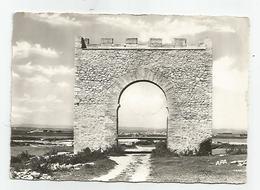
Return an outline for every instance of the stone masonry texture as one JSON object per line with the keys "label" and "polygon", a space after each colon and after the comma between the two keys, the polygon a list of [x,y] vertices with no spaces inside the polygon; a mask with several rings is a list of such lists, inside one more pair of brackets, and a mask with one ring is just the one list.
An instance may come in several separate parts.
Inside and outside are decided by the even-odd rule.
{"label": "stone masonry texture", "polygon": [[87,45],[82,48],[81,44],[83,38],[77,38],[75,44],[75,77],[74,100],[74,151],[75,153],[87,147],[93,150],[104,149],[116,144],[117,134],[117,110],[119,106],[119,98],[123,90],[131,83],[141,81],[149,81],[155,83],[162,89],[165,94],[169,111],[167,133],[167,145],[170,149],[179,153],[198,150],[201,143],[210,138],[212,134],[212,52],[211,48],[203,47],[196,47],[192,48],[186,47],[153,47],[137,45],[133,47],[111,45],[111,47],[95,45]]}

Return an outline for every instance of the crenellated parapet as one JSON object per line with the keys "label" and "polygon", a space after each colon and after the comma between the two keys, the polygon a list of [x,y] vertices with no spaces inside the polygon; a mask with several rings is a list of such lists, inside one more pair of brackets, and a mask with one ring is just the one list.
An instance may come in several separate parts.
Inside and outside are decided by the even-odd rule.
{"label": "crenellated parapet", "polygon": [[209,49],[211,48],[211,44],[208,39],[205,40],[195,45],[193,44],[189,44],[186,38],[173,38],[171,43],[163,43],[163,39],[161,38],[151,38],[146,42],[140,42],[139,43],[138,38],[126,38],[125,43],[123,43],[119,44],[114,42],[114,38],[102,38],[100,39],[100,43],[91,43],[91,42],[90,38],[80,37],[78,37],[76,41],[77,41],[77,47],[83,49]]}

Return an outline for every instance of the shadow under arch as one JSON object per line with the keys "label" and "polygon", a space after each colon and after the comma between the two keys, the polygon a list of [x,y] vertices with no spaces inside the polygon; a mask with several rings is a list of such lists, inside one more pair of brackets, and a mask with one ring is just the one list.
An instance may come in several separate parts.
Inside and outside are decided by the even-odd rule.
{"label": "shadow under arch", "polygon": [[119,95],[117,102],[118,104],[117,103],[116,116],[116,126],[117,138],[116,142],[117,140],[117,147],[119,144],[118,140],[119,132],[119,110],[121,106],[120,102],[122,94],[123,94],[128,87],[136,83],[143,82],[151,83],[152,84],[158,87],[163,93],[166,101],[166,105],[165,108],[167,111],[166,129],[166,142],[168,145],[167,141],[168,137],[168,124],[169,114],[169,110],[167,96],[163,88],[158,84],[157,83],[150,80],[144,79],[140,79],[142,80],[135,80],[126,85],[120,92]]}

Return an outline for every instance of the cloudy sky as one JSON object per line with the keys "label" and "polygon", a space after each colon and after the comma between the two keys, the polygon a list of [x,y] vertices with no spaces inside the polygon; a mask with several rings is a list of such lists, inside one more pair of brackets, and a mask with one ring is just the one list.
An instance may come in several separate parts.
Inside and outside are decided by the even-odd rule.
{"label": "cloudy sky", "polygon": [[167,118],[168,114],[166,97],[163,91],[159,87],[152,83],[148,82],[138,82],[131,85],[124,90],[120,98],[120,108],[118,113],[119,123],[119,130],[120,126],[125,127],[138,127],[140,126],[146,128],[165,128],[166,130],[167,124]]}
{"label": "cloudy sky", "polygon": [[[55,125],[61,127],[68,126],[72,126],[73,94],[73,60],[74,36],[79,35],[91,38],[91,43],[99,43],[99,39],[103,37],[110,37],[114,38],[115,43],[124,43],[126,37],[138,37],[140,42],[147,42],[150,37],[156,37],[163,38],[164,43],[170,42],[173,37],[183,37],[187,38],[189,44],[195,44],[207,38],[212,39],[214,60],[213,67],[213,89],[214,93],[213,104],[213,122],[214,128],[221,128],[244,129],[247,127],[247,113],[248,63],[248,36],[249,24],[247,18],[223,17],[153,16],[143,15],[139,16],[119,15],[95,15],[73,14],[49,14],[16,13],[13,18],[13,38],[12,42],[13,46],[12,83],[12,120],[13,124],[34,124]],[[144,91],[141,85],[132,88],[136,90],[129,89],[129,95],[131,91],[141,96],[145,96],[145,91],[156,92],[153,86],[147,84]],[[164,102],[159,91],[156,96],[159,102]]]}

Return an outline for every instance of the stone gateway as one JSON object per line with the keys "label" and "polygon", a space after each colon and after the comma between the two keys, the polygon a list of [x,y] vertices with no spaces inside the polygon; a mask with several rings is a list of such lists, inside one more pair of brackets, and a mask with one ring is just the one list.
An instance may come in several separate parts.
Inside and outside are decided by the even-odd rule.
{"label": "stone gateway", "polygon": [[168,109],[167,144],[168,148],[179,153],[190,151],[195,152],[199,150],[202,144],[212,137],[212,50],[209,42],[201,43],[197,46],[188,46],[185,38],[180,38],[174,39],[172,44],[163,44],[161,38],[151,38],[147,44],[139,44],[137,38],[127,38],[125,44],[114,44],[113,38],[102,38],[100,44],[91,44],[90,39],[79,37],[75,43],[75,77],[74,100],[74,153],[88,147],[93,150],[100,149],[105,149],[114,145],[117,141],[117,111],[120,105],[119,100],[121,94],[126,87],[135,82],[142,81],[149,81],[155,84],[161,88],[166,96]]}

